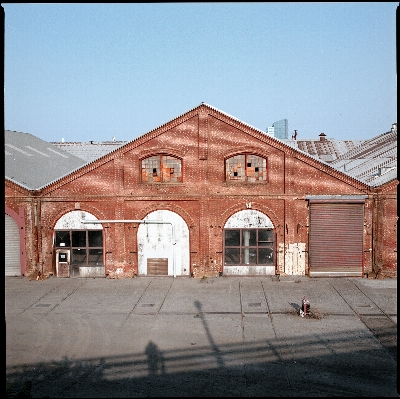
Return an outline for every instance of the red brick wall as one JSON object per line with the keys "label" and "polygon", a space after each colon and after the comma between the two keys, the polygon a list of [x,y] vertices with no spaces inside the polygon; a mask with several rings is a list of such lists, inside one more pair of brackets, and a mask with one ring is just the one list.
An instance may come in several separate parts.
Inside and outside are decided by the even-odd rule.
{"label": "red brick wall", "polygon": [[[285,271],[284,248],[293,243],[308,243],[308,206],[307,195],[354,195],[367,194],[372,198],[373,190],[362,184],[254,129],[205,106],[201,106],[136,140],[43,190],[40,207],[40,245],[39,262],[43,267],[45,273],[54,273],[53,230],[56,222],[64,214],[75,209],[79,209],[90,212],[99,219],[141,219],[154,210],[167,209],[177,213],[186,221],[190,234],[190,253],[191,271],[206,275],[212,275],[222,271],[222,234],[224,225],[231,215],[246,208],[250,202],[251,207],[267,215],[272,221],[276,230],[278,271]],[[131,276],[138,271],[137,225],[111,224],[105,227],[106,268],[111,274],[118,268],[123,268],[125,277]],[[268,183],[234,183],[225,181],[225,159],[241,151],[253,152],[268,159]],[[183,159],[183,184],[157,184],[141,183],[141,159],[159,152],[164,152]],[[397,264],[393,255],[394,231],[396,215],[396,202],[386,198],[379,209],[380,215],[378,243],[382,249],[388,245],[391,249],[381,251],[380,263],[385,270],[395,272]],[[373,256],[369,250],[372,246],[373,200],[367,200],[365,215],[364,259],[366,270],[372,268]],[[27,236],[33,232],[32,211],[29,199],[14,200],[15,193],[8,188],[6,192],[6,203],[13,207],[23,204],[26,209]],[[27,270],[35,270],[33,243],[31,237],[27,237]],[[395,186],[388,189],[390,193],[395,193]]]}
{"label": "red brick wall", "polygon": [[397,182],[392,182],[387,184],[379,189],[379,196],[375,202],[376,210],[376,220],[375,224],[377,232],[374,248],[375,263],[380,270],[379,274],[384,276],[397,277],[397,224],[398,220],[397,211]]}

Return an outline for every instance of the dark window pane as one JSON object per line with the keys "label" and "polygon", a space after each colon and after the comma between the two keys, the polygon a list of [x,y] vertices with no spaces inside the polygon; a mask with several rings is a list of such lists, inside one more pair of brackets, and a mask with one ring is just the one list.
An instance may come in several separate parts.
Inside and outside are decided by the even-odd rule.
{"label": "dark window pane", "polygon": [[244,265],[251,264],[256,264],[257,262],[257,249],[255,248],[243,248],[242,251],[242,262]]}
{"label": "dark window pane", "polygon": [[[224,231],[225,237],[225,265],[264,265],[269,266],[274,265],[275,256],[274,251],[274,230],[269,228],[255,229],[246,228],[244,229],[233,229]],[[238,245],[238,235],[240,239],[240,243]],[[229,247],[236,247],[234,248],[227,248]]]}
{"label": "dark window pane", "polygon": [[255,246],[256,244],[256,230],[254,229],[252,230],[242,230],[242,246]]}
{"label": "dark window pane", "polygon": [[262,246],[269,245],[267,244],[273,242],[273,230],[266,230],[262,229],[264,230],[258,230],[258,245],[260,246]]}
{"label": "dark window pane", "polygon": [[75,277],[80,275],[79,268],[81,267],[85,267],[87,266],[87,262],[86,249],[74,249],[72,250],[71,259],[71,275],[72,277],[76,276]]}
{"label": "dark window pane", "polygon": [[88,230],[88,233],[89,247],[102,247],[102,230]]}
{"label": "dark window pane", "polygon": [[240,230],[225,230],[225,246],[240,246]]}
{"label": "dark window pane", "polygon": [[89,249],[89,255],[88,262],[88,266],[102,266],[103,264],[103,250],[101,249]]}
{"label": "dark window pane", "polygon": [[225,265],[239,265],[240,263],[240,249],[238,248],[225,248]]}
{"label": "dark window pane", "polygon": [[73,231],[72,234],[72,247],[85,247],[86,245],[86,231],[84,230],[82,231]]}
{"label": "dark window pane", "polygon": [[263,248],[258,250],[258,264],[268,265],[272,265],[274,264],[273,253],[273,249],[271,248]]}
{"label": "dark window pane", "polygon": [[56,231],[55,242],[56,240],[56,247],[70,247],[70,231]]}
{"label": "dark window pane", "polygon": [[86,255],[86,249],[73,249],[72,252],[72,257],[71,261],[73,265],[86,266],[86,260],[87,262]]}

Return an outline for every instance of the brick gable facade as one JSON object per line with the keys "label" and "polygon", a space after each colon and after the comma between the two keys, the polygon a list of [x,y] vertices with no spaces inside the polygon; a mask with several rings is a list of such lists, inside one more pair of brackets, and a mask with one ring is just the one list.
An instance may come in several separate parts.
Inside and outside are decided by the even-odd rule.
{"label": "brick gable facade", "polygon": [[[122,222],[143,220],[154,211],[172,211],[188,229],[188,254],[187,274],[196,277],[222,275],[228,270],[224,258],[224,227],[234,215],[246,210],[259,211],[272,222],[274,234],[274,274],[308,275],[313,264],[309,254],[310,214],[308,196],[335,196],[339,202],[346,202],[350,197],[365,198],[364,207],[362,258],[359,263],[359,276],[363,276],[379,267],[383,273],[392,276],[396,275],[397,264],[395,258],[396,242],[393,235],[397,219],[396,189],[397,181],[381,193],[377,190],[247,125],[203,103],[198,107],[49,185],[34,193],[30,192],[21,193],[6,182],[6,206],[17,211],[21,206],[25,211],[26,275],[36,275],[39,269],[44,276],[56,275],[56,249],[54,245],[54,229],[57,222],[63,215],[78,210],[92,214],[102,222],[104,275],[114,278],[132,277],[139,274],[139,263],[146,254],[141,253],[139,234],[145,230],[159,233],[138,222]],[[141,160],[156,154],[167,154],[182,161],[182,183],[143,183],[141,176]],[[255,154],[267,160],[267,181],[226,181],[225,164],[229,157],[243,153]],[[173,263],[187,262],[179,243],[174,248]],[[265,274],[261,268],[244,268],[237,273],[250,274]],[[171,240],[169,236],[163,238],[164,231],[157,240]]]}

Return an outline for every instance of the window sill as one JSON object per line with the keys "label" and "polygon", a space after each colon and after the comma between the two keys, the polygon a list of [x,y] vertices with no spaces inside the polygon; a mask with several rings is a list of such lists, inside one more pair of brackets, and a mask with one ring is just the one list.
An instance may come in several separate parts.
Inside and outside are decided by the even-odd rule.
{"label": "window sill", "polygon": [[176,186],[180,186],[186,184],[183,182],[141,182],[142,185],[147,185],[151,186],[156,185],[161,185]]}
{"label": "window sill", "polygon": [[253,181],[255,182],[247,181],[239,181],[231,180],[227,181],[227,180],[223,183],[225,183],[225,185],[244,185],[254,185],[265,184],[269,184],[269,182],[267,181]]}

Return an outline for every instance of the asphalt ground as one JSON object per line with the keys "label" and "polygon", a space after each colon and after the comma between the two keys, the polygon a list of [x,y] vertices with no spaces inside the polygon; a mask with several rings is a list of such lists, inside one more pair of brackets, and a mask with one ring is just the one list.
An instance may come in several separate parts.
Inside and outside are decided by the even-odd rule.
{"label": "asphalt ground", "polygon": [[[132,397],[276,396],[295,397],[398,397],[397,370],[397,279],[389,279],[282,277],[268,276],[264,277],[220,277],[203,279],[162,277],[141,277],[130,279],[80,278],[51,278],[41,281],[12,277],[5,277],[6,350],[7,397],[15,397],[28,383],[31,398]],[[299,311],[304,295],[310,302],[310,313],[301,318]]]}

